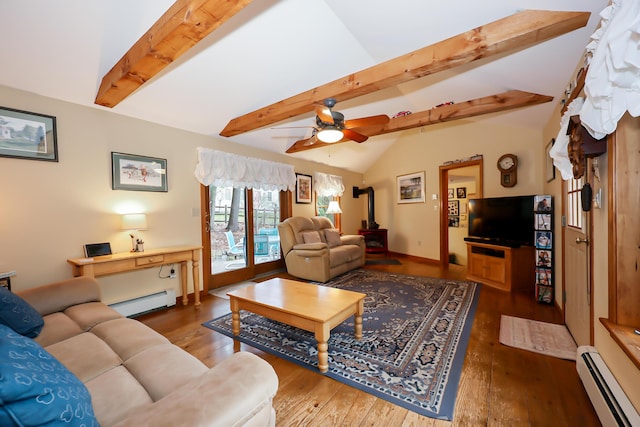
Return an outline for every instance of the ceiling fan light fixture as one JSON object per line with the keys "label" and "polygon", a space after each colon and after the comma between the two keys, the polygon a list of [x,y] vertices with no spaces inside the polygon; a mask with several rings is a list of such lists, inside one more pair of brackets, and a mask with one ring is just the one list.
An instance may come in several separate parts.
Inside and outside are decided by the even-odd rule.
{"label": "ceiling fan light fixture", "polygon": [[333,126],[328,126],[318,132],[316,136],[320,141],[327,143],[334,143],[340,141],[343,137],[343,132],[339,129]]}

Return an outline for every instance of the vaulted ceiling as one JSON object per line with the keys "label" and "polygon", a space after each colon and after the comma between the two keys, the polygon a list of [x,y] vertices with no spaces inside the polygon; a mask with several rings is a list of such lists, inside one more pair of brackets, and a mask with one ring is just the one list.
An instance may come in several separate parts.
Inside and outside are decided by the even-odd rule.
{"label": "vaulted ceiling", "polygon": [[[380,0],[281,0],[224,2],[202,0],[187,2],[189,12],[204,8],[196,26],[178,28],[175,34],[167,33],[173,22],[165,14],[175,2],[169,0],[57,1],[35,0],[27,2],[1,2],[0,13],[4,18],[0,29],[3,45],[0,85],[6,86],[220,138],[228,141],[317,161],[362,173],[405,132],[416,132],[418,127],[447,120],[486,121],[540,129],[549,119],[555,104],[548,97],[561,97],[599,20],[599,12],[609,3],[605,0],[505,1],[492,0],[432,2],[417,0],[384,1]],[[315,123],[313,105],[328,95],[339,99],[335,109],[348,119],[411,110],[415,115],[393,120],[384,128],[362,130],[370,139],[362,144],[351,142],[310,149],[292,145],[298,140],[310,137]],[[559,23],[553,31],[535,27],[515,42],[519,29],[515,15],[523,9],[590,12],[590,17],[578,14],[571,24]],[[442,41],[474,29],[472,40],[478,44],[467,50],[459,43],[445,45]],[[426,52],[432,59],[448,58],[448,66],[438,68],[413,61],[416,52]],[[382,75],[396,58],[394,65],[401,66],[394,76]],[[489,50],[493,36],[509,36]],[[451,102],[455,104],[431,110],[435,105]],[[163,48],[153,44],[165,39]],[[182,16],[176,2],[177,18]]]}

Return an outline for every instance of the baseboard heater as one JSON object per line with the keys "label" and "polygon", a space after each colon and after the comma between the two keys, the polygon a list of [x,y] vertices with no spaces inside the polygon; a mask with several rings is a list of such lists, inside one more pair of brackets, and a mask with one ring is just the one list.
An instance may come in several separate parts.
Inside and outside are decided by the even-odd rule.
{"label": "baseboard heater", "polygon": [[595,348],[591,346],[580,346],[577,352],[577,371],[603,427],[616,426],[640,426],[640,416],[612,374]]}
{"label": "baseboard heater", "polygon": [[152,294],[151,294],[112,304],[110,306],[124,316],[131,317],[160,308],[174,306],[176,303],[176,293],[174,289],[166,289]]}

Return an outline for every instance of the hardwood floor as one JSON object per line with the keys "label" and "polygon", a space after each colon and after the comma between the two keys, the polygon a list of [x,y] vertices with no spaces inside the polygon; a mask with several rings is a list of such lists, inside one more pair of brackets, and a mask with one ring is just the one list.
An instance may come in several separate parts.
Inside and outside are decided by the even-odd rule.
{"label": "hardwood floor", "polygon": [[[501,314],[557,323],[562,323],[562,317],[557,308],[536,303],[533,296],[520,293],[509,293],[482,286],[459,386],[453,422],[427,418],[312,371],[243,344],[239,348],[257,354],[269,362],[275,369],[280,381],[279,390],[274,400],[278,426],[555,426],[600,426],[599,422],[576,372],[575,363],[504,346],[499,343],[499,327]],[[201,309],[197,310],[191,305],[184,307],[180,306],[138,317],[143,322],[161,333],[209,366],[213,366],[234,352],[234,340],[202,326],[201,323],[230,312],[228,300],[208,295],[203,298]],[[399,273],[464,280],[465,269],[452,264],[448,270],[402,257],[402,265],[388,265],[366,266],[372,269]]]}

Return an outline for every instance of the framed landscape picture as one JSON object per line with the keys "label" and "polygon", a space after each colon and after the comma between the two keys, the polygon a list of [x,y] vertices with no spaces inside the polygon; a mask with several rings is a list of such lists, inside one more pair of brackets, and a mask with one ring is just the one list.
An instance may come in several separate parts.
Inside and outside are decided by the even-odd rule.
{"label": "framed landscape picture", "polygon": [[403,175],[397,177],[397,203],[420,203],[425,202],[425,173],[423,171],[415,173]]}
{"label": "framed landscape picture", "polygon": [[0,156],[34,160],[52,161],[57,162],[58,158],[56,127],[56,117],[8,108],[0,107]]}
{"label": "framed landscape picture", "polygon": [[112,152],[112,190],[119,190],[163,192],[168,192],[167,179],[167,163],[166,159]]}

